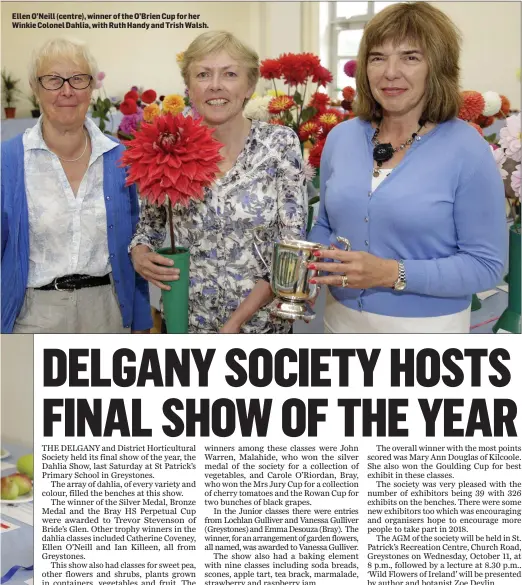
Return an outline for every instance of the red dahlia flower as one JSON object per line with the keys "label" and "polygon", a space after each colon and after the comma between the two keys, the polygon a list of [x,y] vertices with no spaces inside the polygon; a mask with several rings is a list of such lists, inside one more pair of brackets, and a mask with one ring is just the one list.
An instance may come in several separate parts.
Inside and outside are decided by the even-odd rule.
{"label": "red dahlia flower", "polygon": [[260,67],[260,74],[263,79],[280,79],[282,73],[281,69],[281,65],[278,59],[266,59],[261,62]]}
{"label": "red dahlia flower", "polygon": [[280,118],[276,117],[274,118],[270,118],[269,120],[269,124],[274,125],[279,125],[283,126],[285,125],[283,121]]}
{"label": "red dahlia flower", "polygon": [[287,85],[295,86],[306,83],[308,76],[307,71],[305,67],[301,66],[298,55],[291,53],[280,55],[279,61],[281,65],[281,73]]}
{"label": "red dahlia flower", "polygon": [[333,77],[331,73],[328,69],[324,67],[319,65],[315,70],[313,74],[312,81],[320,86],[326,87],[327,84],[333,82]]}
{"label": "red dahlia flower", "polygon": [[304,123],[300,126],[298,134],[301,142],[305,142],[318,133],[320,129],[319,125],[315,122],[311,121],[307,121],[309,122]]}
{"label": "red dahlia flower", "polygon": [[315,75],[319,69],[326,69],[321,66],[319,57],[311,53],[301,53],[296,55],[298,66],[306,75],[308,77]]}
{"label": "red dahlia flower", "polygon": [[485,105],[485,101],[482,95],[476,91],[464,91],[461,93],[463,100],[458,116],[458,118],[468,121],[475,121],[483,111]]}
{"label": "red dahlia flower", "polygon": [[322,153],[325,143],[325,139],[320,139],[310,150],[308,161],[314,168],[320,168],[320,162]]}
{"label": "red dahlia flower", "polygon": [[319,112],[324,112],[330,102],[330,98],[326,93],[320,92],[315,92],[311,97],[310,101],[308,105],[314,108]]}
{"label": "red dahlia flower", "polygon": [[268,106],[268,111],[272,114],[278,114],[288,110],[295,106],[296,104],[293,98],[289,96],[285,95],[280,95],[282,96],[277,96],[271,99]]}
{"label": "red dahlia flower", "polygon": [[126,115],[135,114],[137,111],[137,104],[135,100],[130,98],[126,98],[120,105],[119,108],[122,114]]}
{"label": "red dahlia flower", "polygon": [[486,116],[480,115],[474,122],[482,128],[486,128],[492,125],[495,121],[495,116]]}
{"label": "red dahlia flower", "polygon": [[317,120],[325,136],[328,134],[331,129],[342,121],[342,115],[335,110],[331,109],[318,116]]}
{"label": "red dahlia flower", "polygon": [[155,91],[151,89],[144,91],[141,95],[141,99],[145,104],[149,104],[153,103],[156,99],[157,95]]}
{"label": "red dahlia flower", "polygon": [[124,95],[124,100],[131,99],[137,102],[138,98],[139,100],[139,95],[137,91],[133,90],[131,90]]}
{"label": "red dahlia flower", "polygon": [[342,93],[344,100],[351,102],[353,101],[355,97],[355,93],[356,93],[354,88],[350,86],[347,86],[343,88]]}
{"label": "red dahlia flower", "polygon": [[212,138],[213,130],[201,124],[201,120],[196,120],[190,116],[165,114],[156,118],[152,123],[142,123],[133,140],[123,142],[127,148],[121,159],[121,166],[128,166],[129,170],[126,185],[136,184],[141,195],[152,203],[162,205],[168,199],[172,205],[179,203],[187,207],[191,199],[203,200],[204,189],[214,181],[219,170],[217,163],[222,160],[219,152],[222,145]]}

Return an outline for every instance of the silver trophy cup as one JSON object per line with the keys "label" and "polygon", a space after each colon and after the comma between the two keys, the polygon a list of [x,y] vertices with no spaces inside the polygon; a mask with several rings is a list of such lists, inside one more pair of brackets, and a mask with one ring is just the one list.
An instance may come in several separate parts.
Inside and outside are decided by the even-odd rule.
{"label": "silver trophy cup", "polygon": [[[270,282],[272,290],[276,297],[268,307],[271,314],[284,319],[302,319],[308,321],[314,319],[316,315],[307,303],[316,297],[318,293],[318,286],[308,281],[318,274],[317,270],[309,269],[308,264],[316,259],[312,252],[316,250],[333,248],[317,243],[299,240],[285,239],[273,244],[271,269],[260,252],[256,242],[264,243],[255,230],[254,232],[254,246],[264,265],[270,273]],[[337,236],[338,241],[343,244],[346,251],[352,247],[348,239]]]}

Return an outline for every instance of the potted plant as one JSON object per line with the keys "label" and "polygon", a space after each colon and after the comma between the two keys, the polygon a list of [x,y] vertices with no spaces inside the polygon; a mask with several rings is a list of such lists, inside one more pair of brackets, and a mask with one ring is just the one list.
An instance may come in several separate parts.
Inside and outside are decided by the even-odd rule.
{"label": "potted plant", "polygon": [[20,93],[18,86],[20,80],[14,79],[11,74],[4,69],[1,74],[2,80],[2,91],[4,103],[6,104],[5,109],[6,118],[15,118],[16,109],[13,104],[17,102],[17,97]]}
{"label": "potted plant", "polygon": [[31,112],[32,118],[39,118],[41,113],[40,110],[38,99],[34,93],[31,93],[28,97],[29,100],[32,106]]}

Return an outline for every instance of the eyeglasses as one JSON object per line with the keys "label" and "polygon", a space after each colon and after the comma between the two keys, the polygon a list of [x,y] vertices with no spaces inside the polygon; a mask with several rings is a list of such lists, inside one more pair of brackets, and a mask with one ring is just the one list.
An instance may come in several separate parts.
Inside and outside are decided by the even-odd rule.
{"label": "eyeglasses", "polygon": [[90,74],[78,74],[68,78],[64,78],[60,76],[52,75],[45,75],[37,78],[44,89],[49,90],[59,90],[67,81],[71,87],[78,90],[85,89],[90,85],[93,78]]}

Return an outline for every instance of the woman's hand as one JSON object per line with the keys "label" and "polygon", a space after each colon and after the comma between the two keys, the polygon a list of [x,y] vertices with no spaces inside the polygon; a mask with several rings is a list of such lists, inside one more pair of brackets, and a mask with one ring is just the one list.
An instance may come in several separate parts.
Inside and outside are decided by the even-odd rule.
{"label": "woman's hand", "polygon": [[238,325],[231,320],[229,319],[223,326],[219,331],[220,334],[233,334],[240,333],[241,325],[241,324]]}
{"label": "woman's hand", "polygon": [[392,287],[398,278],[398,264],[397,260],[384,259],[362,251],[346,251],[335,249],[331,250],[319,250],[313,253],[319,259],[332,259],[338,262],[313,262],[309,264],[309,268],[332,273],[326,276],[317,276],[310,280],[310,283],[325,284],[332,286],[343,286],[343,277],[345,277],[344,286],[349,288],[366,289],[377,287]]}
{"label": "woman's hand", "polygon": [[131,257],[135,271],[148,281],[153,284],[164,290],[170,290],[170,286],[161,281],[174,281],[179,279],[179,269],[173,267],[175,262],[156,253],[151,251],[146,245],[140,244],[131,249]]}

